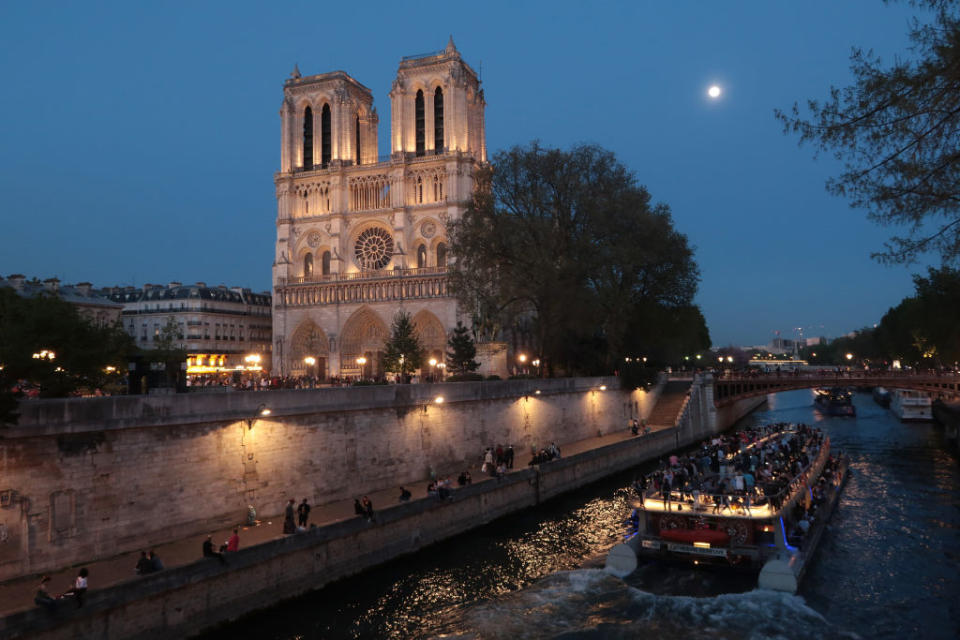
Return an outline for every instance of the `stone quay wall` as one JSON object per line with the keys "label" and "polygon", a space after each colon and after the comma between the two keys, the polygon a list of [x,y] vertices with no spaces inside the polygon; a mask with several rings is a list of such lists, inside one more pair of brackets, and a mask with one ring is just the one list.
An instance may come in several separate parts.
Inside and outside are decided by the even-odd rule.
{"label": "stone quay wall", "polygon": [[[567,379],[381,386],[322,389],[30,401],[21,403],[20,425],[0,431],[0,580],[32,574],[115,555],[242,522],[251,504],[262,517],[280,513],[288,498],[308,497],[313,504],[322,504],[405,483],[423,481],[431,471],[455,474],[465,467],[478,474],[483,448],[493,444],[514,444],[517,466],[525,466],[532,447],[574,441],[626,428],[628,417],[647,417],[661,389],[622,391],[616,378]],[[271,408],[270,416],[258,417],[261,404]]]}
{"label": "stone quay wall", "polygon": [[675,450],[679,438],[681,445],[697,441],[702,434],[682,433],[675,427],[646,436],[626,440],[509,474],[500,482],[486,482],[456,490],[451,501],[422,500],[378,510],[375,525],[359,517],[241,550],[232,556],[227,568],[212,559],[134,579],[113,587],[90,591],[83,609],[64,607],[55,617],[40,608],[0,618],[0,638],[72,639],[77,638],[156,638],[185,637],[247,613],[324,586],[335,581],[539,503],[554,496]]}

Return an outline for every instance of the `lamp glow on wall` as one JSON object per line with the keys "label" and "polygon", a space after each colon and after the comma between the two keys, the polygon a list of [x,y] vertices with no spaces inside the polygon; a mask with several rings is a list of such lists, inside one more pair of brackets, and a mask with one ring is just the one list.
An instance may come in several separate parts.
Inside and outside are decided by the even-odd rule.
{"label": "lamp glow on wall", "polygon": [[265,417],[271,415],[271,410],[266,404],[262,403],[258,407],[255,414],[250,417],[245,419],[248,427],[248,430],[252,430],[253,424],[261,417]]}

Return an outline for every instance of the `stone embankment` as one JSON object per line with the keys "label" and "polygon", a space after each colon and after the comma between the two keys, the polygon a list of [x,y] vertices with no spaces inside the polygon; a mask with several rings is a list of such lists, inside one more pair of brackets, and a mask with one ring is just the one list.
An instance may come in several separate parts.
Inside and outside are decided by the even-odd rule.
{"label": "stone embankment", "polygon": [[[21,526],[17,547],[29,555],[14,576],[148,546],[158,523],[166,523],[167,539],[237,522],[248,501],[260,504],[260,512],[276,512],[288,497],[306,495],[319,505],[380,488],[421,480],[429,469],[457,471],[465,465],[476,467],[482,448],[492,443],[514,443],[519,467],[531,447],[624,431],[628,417],[648,417],[660,390],[621,392],[614,378],[516,382],[405,387],[353,390],[235,394],[201,398],[201,404],[185,408],[175,399],[114,399],[98,420],[90,407],[40,405],[0,443],[5,482],[11,482]],[[703,388],[695,382],[679,424],[641,438],[599,439],[600,446],[543,465],[512,472],[500,482],[484,482],[457,491],[452,501],[418,500],[379,511],[374,525],[358,518],[332,523],[309,532],[241,549],[225,568],[215,561],[193,563],[90,592],[85,608],[50,614],[36,609],[0,618],[0,637],[105,638],[182,636],[323,585],[540,502],[709,435],[719,428]],[[189,492],[189,506],[162,507],[166,496]],[[61,505],[71,514],[71,529],[58,527]],[[137,507],[144,494],[160,500],[151,511]],[[273,409],[269,420],[252,418],[265,402]],[[64,553],[73,537],[87,555]],[[73,487],[68,502],[56,497],[60,487]],[[138,409],[119,401],[141,400]],[[116,476],[104,484],[103,474]]]}

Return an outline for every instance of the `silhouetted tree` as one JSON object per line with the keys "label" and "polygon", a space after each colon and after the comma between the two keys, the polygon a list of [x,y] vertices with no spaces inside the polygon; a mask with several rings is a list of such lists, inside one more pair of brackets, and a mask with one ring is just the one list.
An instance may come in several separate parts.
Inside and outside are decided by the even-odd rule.
{"label": "silhouetted tree", "polygon": [[383,362],[386,371],[398,373],[404,382],[410,373],[420,368],[422,364],[424,351],[415,330],[410,314],[401,311],[395,315],[391,328],[391,334],[385,343],[385,350]]}
{"label": "silhouetted tree", "polygon": [[960,21],[955,2],[948,0],[924,0],[913,3],[935,9],[932,24],[913,23],[910,30],[914,59],[897,59],[887,67],[872,53],[856,48],[850,58],[854,84],[841,88],[831,87],[829,98],[823,102],[808,100],[809,118],[802,117],[796,103],[788,114],[777,109],[776,116],[783,124],[785,132],[799,133],[801,143],[811,143],[820,151],[828,151],[844,163],[844,172],[826,183],[831,194],[850,198],[851,206],[866,209],[869,218],[884,226],[906,227],[906,236],[894,236],[874,258],[887,263],[909,263],[925,252],[937,252],[945,263],[956,263],[960,257],[960,56]]}
{"label": "silhouetted tree", "polygon": [[480,363],[475,360],[476,352],[476,346],[468,328],[458,321],[457,325],[448,341],[449,350],[445,353],[447,364],[451,371],[460,374],[464,374],[472,372],[479,368]]}

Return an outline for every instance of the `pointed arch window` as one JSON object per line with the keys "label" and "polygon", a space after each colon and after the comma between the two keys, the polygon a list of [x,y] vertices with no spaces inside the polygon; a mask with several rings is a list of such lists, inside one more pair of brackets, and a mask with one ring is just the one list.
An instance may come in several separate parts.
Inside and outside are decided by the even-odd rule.
{"label": "pointed arch window", "polygon": [[322,275],[326,276],[331,274],[331,255],[330,251],[325,251],[322,255]]}
{"label": "pointed arch window", "polygon": [[437,87],[435,92],[434,101],[434,144],[435,154],[439,155],[443,153],[444,145],[444,115],[443,92],[441,87]]}
{"label": "pointed arch window", "polygon": [[447,250],[445,243],[442,242],[437,245],[436,250],[436,256],[437,260],[436,264],[438,267],[442,267],[446,266]]}
{"label": "pointed arch window", "polygon": [[331,160],[331,113],[329,104],[324,104],[321,115],[321,163],[323,167],[327,167]]}
{"label": "pointed arch window", "polygon": [[308,252],[304,257],[303,273],[306,278],[312,276],[313,272],[314,262],[313,258],[313,254]]}
{"label": "pointed arch window", "polygon": [[415,132],[416,156],[423,156],[425,153],[425,118],[424,95],[422,90],[418,90],[415,99]]}
{"label": "pointed arch window", "polygon": [[311,169],[313,165],[313,115],[311,107],[307,106],[304,111],[303,122],[303,140],[302,144],[303,166],[304,169]]}
{"label": "pointed arch window", "polygon": [[355,122],[355,164],[360,166],[361,162],[361,144],[360,121],[359,114],[357,114]]}
{"label": "pointed arch window", "polygon": [[427,266],[427,253],[425,245],[420,244],[417,250],[417,268],[423,268]]}

